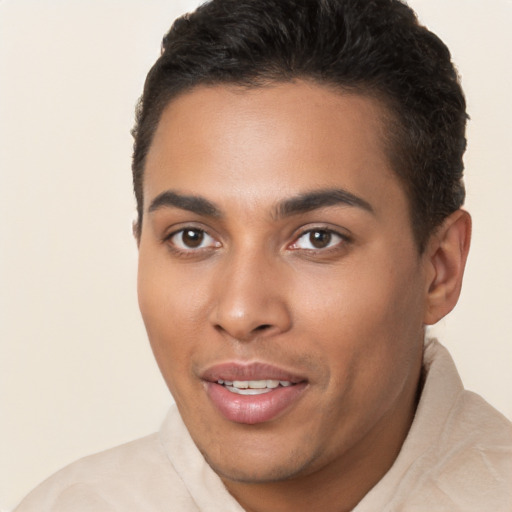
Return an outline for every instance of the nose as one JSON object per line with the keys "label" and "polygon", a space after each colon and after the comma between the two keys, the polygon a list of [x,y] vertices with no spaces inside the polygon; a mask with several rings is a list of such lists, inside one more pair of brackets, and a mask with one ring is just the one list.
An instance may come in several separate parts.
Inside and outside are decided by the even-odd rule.
{"label": "nose", "polygon": [[218,271],[215,285],[213,305],[210,315],[210,321],[217,330],[238,341],[249,341],[256,338],[273,336],[286,331],[291,327],[292,320],[288,303],[286,299],[286,290],[283,271],[278,262],[262,255],[253,255],[240,254],[226,260]]}

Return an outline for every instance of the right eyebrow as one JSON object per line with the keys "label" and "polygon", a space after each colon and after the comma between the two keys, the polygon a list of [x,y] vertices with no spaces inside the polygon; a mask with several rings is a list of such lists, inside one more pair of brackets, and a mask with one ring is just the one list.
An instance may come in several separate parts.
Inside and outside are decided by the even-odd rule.
{"label": "right eyebrow", "polygon": [[219,218],[222,217],[222,212],[217,206],[208,200],[200,196],[181,194],[171,190],[168,190],[158,195],[151,203],[148,209],[148,213],[151,213],[162,208],[177,208],[195,213],[199,215]]}

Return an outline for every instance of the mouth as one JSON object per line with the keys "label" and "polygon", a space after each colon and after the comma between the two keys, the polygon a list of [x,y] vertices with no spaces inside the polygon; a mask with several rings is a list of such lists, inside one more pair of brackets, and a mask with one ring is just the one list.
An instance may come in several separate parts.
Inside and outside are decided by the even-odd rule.
{"label": "mouth", "polygon": [[223,418],[231,422],[251,425],[269,422],[281,416],[291,409],[299,400],[308,384],[307,379],[303,377],[274,366],[260,363],[243,364],[235,363],[228,363],[212,367],[203,373],[201,377],[205,384],[207,396],[215,408]]}
{"label": "mouth", "polygon": [[254,380],[244,380],[226,381],[219,379],[216,383],[223,386],[232,393],[243,395],[259,395],[271,392],[280,387],[287,387],[297,385],[290,381],[284,380],[281,381],[272,379]]}

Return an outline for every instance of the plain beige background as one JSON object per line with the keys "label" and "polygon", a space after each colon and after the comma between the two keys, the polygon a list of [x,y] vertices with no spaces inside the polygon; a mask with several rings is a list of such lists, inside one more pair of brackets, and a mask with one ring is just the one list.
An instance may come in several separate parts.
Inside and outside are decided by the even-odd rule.
{"label": "plain beige background", "polygon": [[[136,301],[136,248],[130,234],[134,208],[131,186],[130,163],[132,114],[146,73],[158,54],[161,37],[175,16],[196,6],[197,0],[0,0],[0,448],[0,507],[11,508],[43,478],[74,459],[157,430],[171,400],[150,353]],[[433,329],[452,352],[467,388],[475,390],[512,419],[512,292],[512,238],[510,153],[512,126],[511,88],[512,8],[511,0],[410,0],[422,20],[448,43],[461,73],[472,119],[469,126],[469,147],[466,159],[468,196],[467,206],[474,218],[474,237],[462,298],[456,311]]]}

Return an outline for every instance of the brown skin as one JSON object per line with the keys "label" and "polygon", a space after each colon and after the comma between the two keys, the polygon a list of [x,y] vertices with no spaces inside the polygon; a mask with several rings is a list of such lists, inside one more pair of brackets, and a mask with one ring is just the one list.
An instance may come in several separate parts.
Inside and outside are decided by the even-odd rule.
{"label": "brown skin", "polygon": [[[144,216],[139,244],[139,303],[155,357],[194,441],[228,489],[248,512],[333,511],[351,510],[392,465],[407,434],[415,409],[421,366],[424,325],[436,322],[452,309],[457,300],[469,242],[470,218],[464,211],[455,212],[432,237],[424,253],[420,255],[412,233],[407,197],[389,162],[383,140],[385,109],[376,99],[337,92],[322,86],[297,81],[245,91],[231,86],[199,87],[172,101],[163,114],[147,159],[144,183]],[[206,367],[226,361],[257,361],[270,363],[306,377],[309,384],[298,401],[275,420],[256,425],[236,424],[225,419],[209,401],[199,375]],[[332,204],[285,216],[277,215],[277,205],[301,194],[334,188],[346,190],[371,206]],[[209,200],[221,213],[218,217],[165,205],[151,212],[147,208],[158,195],[168,190]],[[184,228],[196,230],[203,240],[182,237]],[[321,235],[324,245],[311,242],[311,231]]]}

